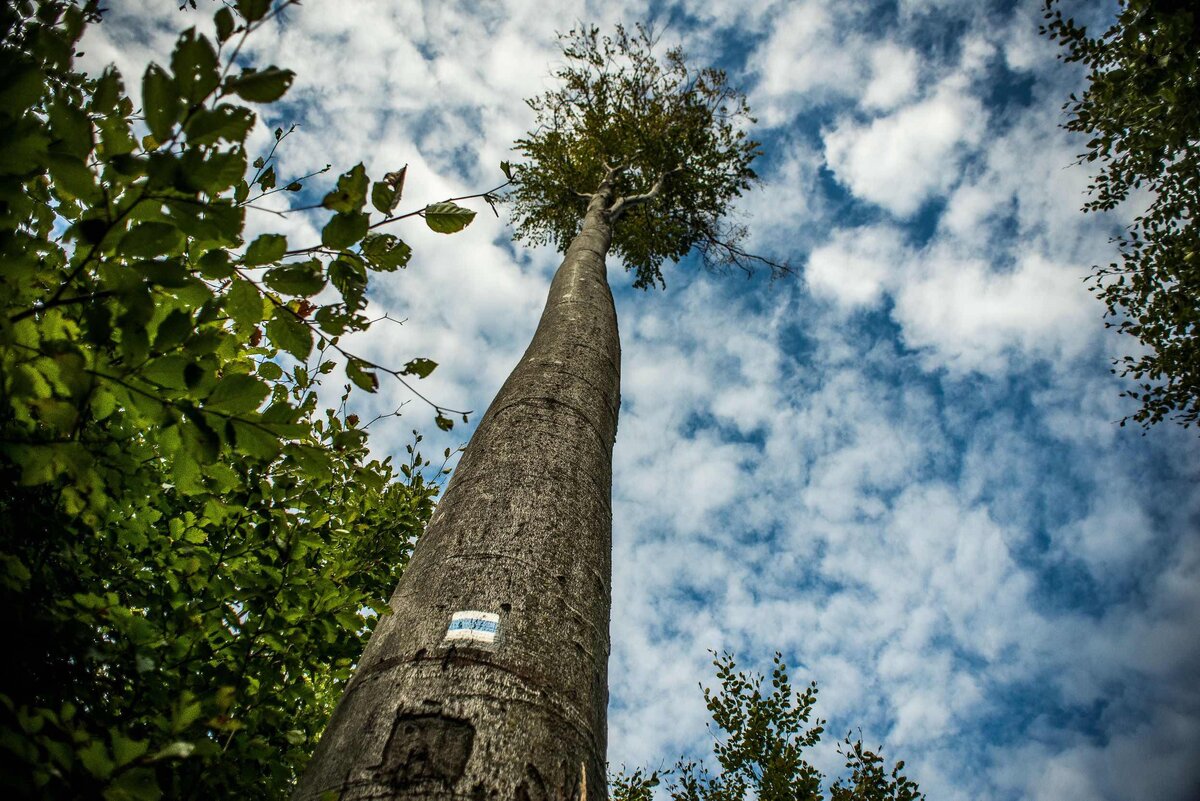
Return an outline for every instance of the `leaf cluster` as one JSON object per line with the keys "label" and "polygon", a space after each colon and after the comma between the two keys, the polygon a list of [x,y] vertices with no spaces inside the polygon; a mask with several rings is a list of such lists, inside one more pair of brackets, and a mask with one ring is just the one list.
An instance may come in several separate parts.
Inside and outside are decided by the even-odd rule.
{"label": "leaf cluster", "polygon": [[1112,326],[1145,344],[1147,352],[1116,361],[1117,371],[1137,382],[1137,387],[1123,393],[1142,405],[1130,418],[1146,427],[1172,416],[1186,427],[1200,421],[1200,152],[1200,10],[1181,0],[1122,0],[1115,22],[1096,36],[1060,11],[1057,0],[1045,0],[1044,33],[1063,44],[1063,60],[1083,64],[1088,70],[1088,87],[1079,97],[1073,94],[1063,108],[1069,115],[1066,129],[1090,136],[1081,161],[1098,166],[1084,211],[1110,211],[1140,188],[1150,191],[1150,206],[1117,241],[1121,261],[1094,270],[1092,290],[1105,302]]}
{"label": "leaf cluster", "polygon": [[[318,205],[326,216],[319,244],[294,248],[281,233],[245,238],[246,213],[266,194],[299,192],[313,176],[279,179],[275,150],[291,131],[276,129],[271,151],[251,161],[245,143],[259,112],[247,105],[276,102],[293,82],[289,69],[249,66],[239,54],[248,37],[292,3],[238,0],[215,11],[216,42],[192,29],[179,36],[167,65],[150,64],[142,77],[143,108],[135,108],[116,69],[85,76],[72,64],[84,29],[102,18],[97,1],[5,4],[0,13],[0,596],[11,621],[0,689],[0,788],[12,798],[282,797],[309,753],[429,513],[438,487],[423,476],[428,463],[413,448],[397,482],[391,464],[368,459],[365,428],[345,407],[321,409],[316,392],[340,361],[352,386],[375,392],[380,371],[421,379],[437,365],[425,358],[388,370],[344,350],[339,337],[371,325],[363,314],[370,274],[404,267],[412,253],[398,237],[374,229],[419,214],[434,231],[460,231],[474,214],[449,202],[398,215],[404,170],[372,183],[360,164],[340,176]],[[436,405],[438,426],[453,425]]]}
{"label": "leaf cluster", "polygon": [[510,194],[518,238],[533,244],[551,244],[564,251],[578,231],[590,198],[617,168],[612,207],[621,206],[620,223],[614,227],[612,250],[634,274],[634,286],[645,288],[662,283],[662,262],[677,261],[697,247],[713,265],[734,263],[748,267],[747,256],[736,247],[739,230],[722,222],[730,203],[758,179],[750,165],[760,150],[744,129],[753,121],[744,96],[731,88],[722,70],[691,68],[680,48],[670,48],[657,58],[654,32],[639,24],[633,31],[618,26],[614,36],[601,36],[597,27],[577,29],[561,36],[565,64],[554,72],[560,86],[526,102],[536,112],[537,128],[514,145],[526,160],[510,166],[514,187]]}
{"label": "leaf cluster", "polygon": [[[712,717],[713,751],[721,770],[713,775],[703,763],[681,762],[670,772],[621,771],[610,780],[615,801],[648,801],[665,778],[671,801],[822,801],[824,776],[805,759],[805,751],[816,745],[824,731],[824,721],[812,718],[818,690],[815,683],[794,691],[787,667],[777,652],[770,674],[770,688],[764,692],[764,675],[738,670],[734,656],[725,652],[713,659],[720,690],[703,689],[706,705]],[[847,735],[839,750],[845,758],[848,775],[839,777],[828,787],[830,801],[922,801],[918,786],[903,774],[904,762],[898,762],[888,771],[884,758]]]}

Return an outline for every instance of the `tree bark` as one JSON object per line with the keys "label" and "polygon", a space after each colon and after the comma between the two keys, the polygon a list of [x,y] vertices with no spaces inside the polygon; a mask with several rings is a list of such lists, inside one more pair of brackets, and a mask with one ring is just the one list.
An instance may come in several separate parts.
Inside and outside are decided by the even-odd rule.
{"label": "tree bark", "polygon": [[481,801],[603,801],[606,797],[606,722],[611,584],[611,460],[619,407],[619,343],[616,316],[604,265],[612,234],[613,189],[608,179],[591,199],[582,226],[554,277],[546,305],[531,344],[481,420],[390,602],[394,613],[380,621],[293,797],[294,801],[385,799],[465,799]]}

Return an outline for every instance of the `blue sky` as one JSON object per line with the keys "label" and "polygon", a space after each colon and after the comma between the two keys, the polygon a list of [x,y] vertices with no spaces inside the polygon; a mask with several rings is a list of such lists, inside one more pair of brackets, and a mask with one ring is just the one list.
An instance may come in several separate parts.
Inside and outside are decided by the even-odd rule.
{"label": "blue sky", "polygon": [[[498,166],[533,119],[521,100],[546,89],[556,58],[554,33],[577,23],[655,20],[699,62],[722,64],[745,90],[759,119],[763,185],[738,204],[757,250],[796,262],[799,275],[787,281],[710,275],[689,262],[668,270],[666,292],[635,292],[618,264],[610,263],[623,340],[623,407],[615,454],[610,761],[652,767],[709,750],[699,683],[711,683],[708,649],[736,651],[745,666],[765,668],[775,650],[821,687],[818,710],[829,722],[831,745],[816,755],[823,768],[838,767],[831,740],[851,727],[907,764],[931,799],[1194,799],[1200,792],[1200,465],[1195,434],[1167,424],[1145,434],[1113,423],[1133,410],[1109,364],[1133,345],[1103,328],[1102,308],[1082,282],[1092,264],[1114,258],[1108,238],[1137,212],[1137,199],[1105,218],[1080,214],[1089,175],[1072,163],[1085,144],[1060,130],[1062,101],[1082,80],[1037,33],[1040,2],[808,0],[413,2],[310,0],[253,43],[252,58],[298,70],[289,101],[254,136],[263,149],[274,124],[302,124],[282,153],[281,175],[365,162],[372,176],[409,164],[406,199],[413,207],[499,184]],[[506,223],[485,208],[465,233],[445,238],[412,225],[395,230],[416,252],[408,270],[379,282],[373,308],[407,322],[378,325],[353,346],[392,365],[423,355],[442,364],[421,389],[448,406],[483,410],[529,341],[557,258],[552,251],[514,247]],[[119,63],[133,88],[148,59],[166,60],[176,31],[205,17],[149,1],[113,3],[113,15],[86,42],[85,64]],[[403,419],[371,431],[378,452],[401,451],[413,426],[425,429],[436,450],[463,442],[471,428],[435,436],[428,411],[414,401]],[[252,217],[251,226],[315,242],[320,219]],[[366,404],[387,411],[407,399],[397,386]]]}

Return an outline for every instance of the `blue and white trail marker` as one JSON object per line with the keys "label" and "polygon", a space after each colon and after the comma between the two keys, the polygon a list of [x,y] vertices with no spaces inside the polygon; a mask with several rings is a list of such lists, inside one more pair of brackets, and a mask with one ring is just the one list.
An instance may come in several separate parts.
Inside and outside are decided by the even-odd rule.
{"label": "blue and white trail marker", "polygon": [[491,644],[496,642],[499,632],[499,624],[500,618],[498,614],[478,611],[461,611],[452,613],[452,618],[446,633],[446,640],[465,640]]}

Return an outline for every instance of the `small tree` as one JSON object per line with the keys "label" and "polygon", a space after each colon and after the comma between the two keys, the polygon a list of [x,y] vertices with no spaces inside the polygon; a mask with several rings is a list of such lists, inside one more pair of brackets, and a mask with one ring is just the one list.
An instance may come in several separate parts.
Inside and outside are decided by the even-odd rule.
{"label": "small tree", "polygon": [[[815,682],[803,690],[793,691],[788,670],[779,653],[775,655],[768,692],[763,692],[763,675],[738,670],[733,656],[727,653],[714,658],[720,689],[715,692],[704,688],[704,697],[712,719],[713,750],[721,771],[712,775],[702,763],[682,762],[665,774],[636,770],[630,774],[620,773],[613,778],[614,801],[652,801],[652,789],[666,780],[666,788],[673,801],[822,801],[825,777],[807,761],[806,751],[818,743],[824,731],[824,721],[812,719],[817,690]],[[903,774],[903,760],[888,769],[884,758],[847,734],[838,749],[850,774],[836,778],[828,787],[830,801],[923,801],[917,785]]]}
{"label": "small tree", "polygon": [[730,203],[756,179],[750,165],[758,149],[741,128],[751,122],[744,99],[718,70],[692,71],[679,49],[655,58],[651,33],[640,27],[602,38],[594,27],[562,37],[566,65],[556,73],[562,86],[529,103],[538,115],[538,129],[516,143],[528,162],[502,166],[515,185],[511,197],[519,237],[565,250],[533,341],[481,420],[392,600],[393,615],[381,621],[297,791],[296,798],[601,799],[606,795],[605,775],[608,632],[611,584],[611,458],[618,416],[620,344],[605,264],[610,248],[643,288],[662,282],[661,265],[698,249],[710,264],[750,267],[757,261],[738,246],[739,229],[721,223]]}
{"label": "small tree", "polygon": [[[369,326],[363,313],[370,274],[404,267],[411,253],[396,236],[370,230],[395,219],[402,179],[395,175],[370,187],[376,218],[365,210],[369,181],[361,164],[344,174],[324,197],[323,241],[312,247],[269,232],[246,242],[245,216],[266,195],[301,192],[311,176],[278,177],[277,148],[289,132],[277,128],[269,151],[252,160],[245,145],[260,108],[285,94],[293,73],[273,66],[245,69],[244,41],[291,3],[241,0],[215,11],[216,42],[191,30],[180,35],[167,66],[150,65],[142,77],[143,107],[136,110],[115,68],[88,77],[73,62],[84,28],[100,20],[99,3],[44,0],[0,5],[0,596],[7,626],[0,695],[0,793],[6,798],[280,798],[290,790],[410,550],[431,511],[436,489],[420,475],[427,465],[414,448],[399,469],[367,457],[365,426],[344,408],[321,409],[316,387],[341,361],[352,384],[373,391],[381,369],[342,350],[339,335]],[[418,211],[436,231],[461,229],[472,213],[445,202]],[[434,364],[418,358],[394,373],[421,376]]]}

